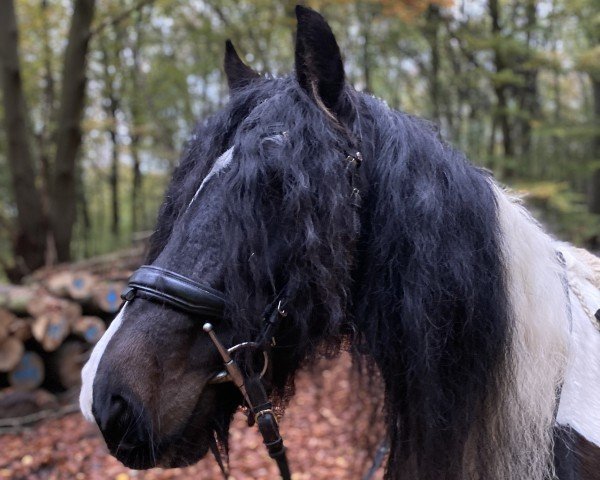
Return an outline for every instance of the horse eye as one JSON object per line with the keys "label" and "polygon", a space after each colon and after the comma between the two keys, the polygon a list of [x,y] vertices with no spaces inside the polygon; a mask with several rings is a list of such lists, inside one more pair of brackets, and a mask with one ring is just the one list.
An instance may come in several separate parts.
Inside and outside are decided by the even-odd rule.
{"label": "horse eye", "polygon": [[266,137],[262,140],[263,144],[265,142],[273,142],[273,143],[278,145],[282,145],[287,141],[288,137],[288,133],[289,132],[285,131],[271,136]]}
{"label": "horse eye", "polygon": [[261,148],[263,155],[267,156],[276,155],[281,147],[283,147],[288,139],[288,133],[284,131],[284,132],[279,133],[266,137],[261,140]]}

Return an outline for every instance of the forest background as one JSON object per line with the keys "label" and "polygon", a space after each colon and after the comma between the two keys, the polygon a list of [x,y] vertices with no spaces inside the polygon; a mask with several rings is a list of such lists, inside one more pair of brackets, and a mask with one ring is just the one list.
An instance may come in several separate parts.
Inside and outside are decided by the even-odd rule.
{"label": "forest background", "polygon": [[96,255],[120,248],[151,231],[164,189],[195,123],[227,102],[227,87],[221,67],[225,40],[230,37],[249,65],[275,76],[289,72],[293,64],[294,5],[302,2],[321,11],[329,19],[344,54],[347,77],[356,87],[386,100],[391,107],[426,117],[439,125],[444,136],[465,152],[473,162],[492,170],[501,181],[527,194],[528,205],[558,237],[598,250],[600,245],[600,4],[599,0],[488,0],[427,2],[418,0],[327,0],[303,2],[280,0],[0,0],[0,172],[0,275],[15,281],[40,266]]}

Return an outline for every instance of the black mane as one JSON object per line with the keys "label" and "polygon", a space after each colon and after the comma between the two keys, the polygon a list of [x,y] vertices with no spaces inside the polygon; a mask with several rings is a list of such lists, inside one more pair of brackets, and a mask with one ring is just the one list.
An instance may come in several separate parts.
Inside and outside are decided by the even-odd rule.
{"label": "black mane", "polygon": [[[386,394],[385,408],[392,445],[387,477],[394,479],[462,479],[467,435],[472,443],[468,451],[477,452],[478,479],[488,476],[494,454],[484,442],[487,432],[483,413],[498,392],[510,341],[510,320],[495,201],[488,174],[468,163],[464,156],[440,139],[435,127],[422,120],[390,109],[381,101],[346,87],[338,107],[340,122],[336,123],[304,91],[293,76],[276,79],[261,78],[233,92],[229,105],[198,128],[169,187],[147,261],[151,263],[165,246],[180,214],[184,211],[215,159],[233,145],[237,160],[234,171],[222,179],[226,183],[225,213],[218,227],[224,241],[222,256],[226,273],[223,288],[231,303],[230,318],[241,338],[257,336],[262,309],[286,283],[292,293],[289,320],[274,352],[274,390],[281,399],[292,382],[294,373],[303,362],[314,358],[318,348],[336,353],[343,338],[352,339],[356,357],[370,357],[380,370]],[[352,203],[346,155],[357,142],[363,155],[360,222],[357,226]]]}

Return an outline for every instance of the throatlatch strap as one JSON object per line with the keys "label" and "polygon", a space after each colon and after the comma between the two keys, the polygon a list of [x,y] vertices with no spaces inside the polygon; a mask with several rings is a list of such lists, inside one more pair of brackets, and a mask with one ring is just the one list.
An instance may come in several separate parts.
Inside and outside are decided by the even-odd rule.
{"label": "throatlatch strap", "polygon": [[265,310],[263,314],[263,330],[258,338],[257,343],[265,348],[269,348],[272,340],[278,329],[281,322],[287,315],[286,307],[285,304],[290,287],[287,283],[277,295],[274,300]]}

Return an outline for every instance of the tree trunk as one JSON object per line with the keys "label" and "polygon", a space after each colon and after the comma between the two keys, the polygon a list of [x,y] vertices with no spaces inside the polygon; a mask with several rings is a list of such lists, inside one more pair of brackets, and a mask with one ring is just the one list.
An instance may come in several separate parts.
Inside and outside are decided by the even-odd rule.
{"label": "tree trunk", "polygon": [[1,75],[5,125],[8,143],[8,161],[11,177],[13,194],[17,210],[17,232],[14,248],[15,257],[21,258],[27,270],[33,270],[44,265],[46,246],[46,237],[47,223],[43,212],[41,198],[35,183],[34,155],[32,151],[31,137],[27,107],[24,95],[19,59],[18,40],[18,30],[13,0],[1,0],[0,5],[0,61],[2,68]]}
{"label": "tree trunk", "polygon": [[111,232],[114,236],[118,236],[120,228],[119,199],[119,148],[116,128],[117,117],[116,119],[117,102],[114,96],[110,100],[110,104],[109,108],[111,112],[112,120],[115,124],[109,129],[109,133],[112,145],[112,152],[111,171],[109,179],[111,192]]}
{"label": "tree trunk", "polygon": [[429,89],[432,108],[432,112],[433,120],[438,123],[441,121],[440,95],[441,90],[439,74],[440,70],[440,48],[439,41],[440,13],[439,6],[435,5],[429,5],[427,12],[427,22],[425,28],[425,37],[430,47],[431,61],[431,65],[429,71]]}
{"label": "tree trunk", "polygon": [[86,76],[86,59],[90,36],[90,28],[94,14],[95,0],[76,0],[70,28],[63,69],[61,99],[58,117],[57,143],[54,175],[51,196],[51,217],[58,262],[70,261],[70,249],[73,227],[76,217],[76,161],[81,141],[81,123],[85,100]]}
{"label": "tree trunk", "polygon": [[[142,184],[143,179],[141,169],[141,164],[139,152],[139,145],[140,135],[136,133],[132,133],[131,138],[132,174],[131,207],[132,211],[131,213],[132,232],[137,232],[140,228],[140,224],[144,226],[144,217],[143,204],[141,196]],[[131,123],[133,128],[137,128],[135,121]]]}
{"label": "tree trunk", "polygon": [[[534,66],[527,66],[523,72],[524,84],[520,89],[520,100],[519,105],[522,115],[520,133],[520,152],[524,159],[530,161],[529,157],[531,150],[531,143],[532,131],[531,124],[533,119],[539,116],[540,110],[539,105],[537,80],[538,78],[538,69]],[[534,36],[537,25],[537,9],[535,0],[528,0],[526,7],[526,16],[527,20],[526,25],[527,63],[530,63],[535,54],[534,45]]]}
{"label": "tree trunk", "polygon": [[[593,171],[590,183],[589,208],[592,213],[600,214],[600,167],[598,167]],[[597,128],[600,128],[600,78],[592,78],[592,82],[594,102],[594,121]],[[596,133],[593,142],[594,151],[596,156],[600,151],[600,134]]]}
{"label": "tree trunk", "polygon": [[[512,132],[508,109],[508,94],[506,86],[502,83],[495,83],[494,90],[496,95],[497,103],[496,109],[494,115],[502,133],[504,156],[510,158],[514,156],[514,148],[512,138]],[[488,8],[492,22],[492,34],[496,44],[501,36],[500,13],[498,0],[488,0]],[[494,61],[496,73],[500,73],[507,68],[505,60],[497,45],[494,49]],[[509,178],[513,177],[515,172],[513,167],[509,166],[505,171],[505,176]]]}
{"label": "tree trunk", "polygon": [[[108,128],[108,132],[111,142],[112,151],[111,154],[111,169],[109,179],[111,198],[111,232],[115,237],[119,235],[120,225],[119,198],[119,146],[117,130],[117,113],[119,109],[119,101],[116,90],[114,75],[110,73],[111,61],[109,54],[109,50],[104,38],[100,40],[103,57],[104,71],[105,95],[108,101],[105,108],[109,123]],[[118,50],[115,55],[115,71],[119,69],[117,63],[119,56]]]}
{"label": "tree trunk", "polygon": [[77,203],[79,207],[78,214],[81,214],[83,237],[83,256],[87,257],[91,255],[90,242],[90,236],[92,224],[87,195],[85,189],[85,185],[83,172],[83,168],[79,165],[77,169],[76,190]]}
{"label": "tree trunk", "polygon": [[143,206],[141,197],[143,176],[142,178],[140,153],[139,149],[141,136],[140,137],[141,115],[141,89],[142,87],[140,77],[141,72],[140,59],[140,51],[142,47],[142,27],[143,11],[138,14],[135,22],[136,32],[135,44],[131,47],[133,63],[131,75],[133,89],[130,104],[130,112],[131,116],[130,127],[130,145],[132,161],[131,215],[131,220],[132,232],[136,232],[140,228],[140,224],[145,225]]}
{"label": "tree trunk", "polygon": [[52,52],[49,35],[50,29],[48,18],[48,0],[41,0],[41,14],[43,17],[43,48],[44,82],[43,99],[41,115],[42,117],[41,127],[38,134],[40,167],[40,192],[45,214],[47,215],[50,203],[49,196],[49,192],[51,181],[51,151],[52,133],[55,117],[55,81],[52,66]]}

